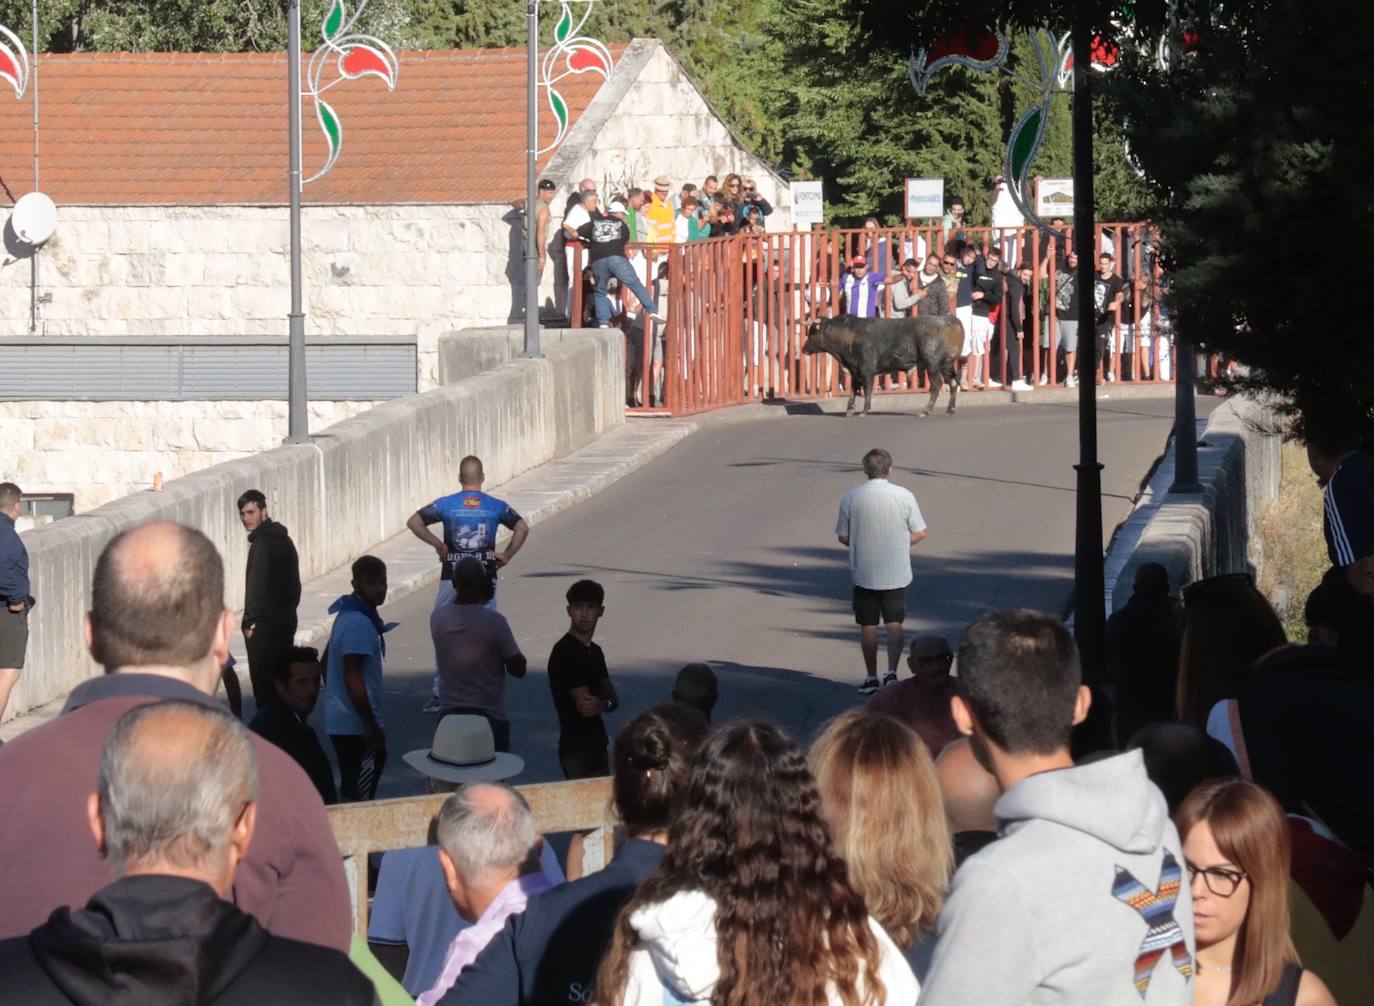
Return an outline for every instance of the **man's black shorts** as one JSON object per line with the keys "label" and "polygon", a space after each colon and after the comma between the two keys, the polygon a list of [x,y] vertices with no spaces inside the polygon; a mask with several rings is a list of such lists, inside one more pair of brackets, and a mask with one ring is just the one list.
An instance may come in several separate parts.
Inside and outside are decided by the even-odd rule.
{"label": "man's black shorts", "polygon": [[0,602],[0,668],[23,668],[25,659],[28,637],[28,611],[12,612],[4,602]]}
{"label": "man's black shorts", "polygon": [[856,623],[862,626],[875,626],[879,624],[900,623],[904,621],[905,613],[904,607],[906,588],[898,588],[886,590],[876,590],[855,586],[853,590],[853,605]]}

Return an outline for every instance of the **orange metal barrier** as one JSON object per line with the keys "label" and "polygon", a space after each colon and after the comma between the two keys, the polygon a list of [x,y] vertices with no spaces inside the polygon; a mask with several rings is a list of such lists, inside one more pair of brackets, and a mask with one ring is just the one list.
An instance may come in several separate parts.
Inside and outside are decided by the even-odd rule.
{"label": "orange metal barrier", "polygon": [[[637,301],[622,289],[614,322],[627,332],[627,409],[633,413],[684,415],[773,397],[799,399],[846,393],[848,377],[829,355],[805,356],[801,350],[810,321],[841,314],[844,271],[855,255],[866,255],[870,272],[885,276],[881,314],[893,316],[891,290],[903,260],[955,251],[955,235],[935,226],[802,231],[725,236],[672,245],[631,244],[626,250],[638,276],[666,312],[666,325],[644,320]],[[1033,386],[1062,384],[1065,375],[1058,357],[1056,282],[1065,265],[1058,243],[1032,228],[1006,229],[964,227],[964,240],[984,251],[996,242],[1008,271],[1027,261],[1032,268],[1030,317],[1019,340],[1011,329],[1005,286],[983,372],[1002,386],[1010,386],[1016,369],[1010,354],[1021,354],[1023,378]],[[1096,227],[1095,248],[1114,250],[1113,272],[1126,280],[1126,304],[1113,315],[1106,340],[1108,380],[1130,383],[1172,380],[1172,329],[1161,307],[1162,275],[1151,253],[1158,240],[1146,223],[1105,223]],[[881,376],[876,391],[908,391],[927,387],[914,373]],[[573,319],[583,318],[583,285],[574,282],[569,300]],[[575,274],[580,276],[584,250],[571,241]],[[954,277],[944,272],[952,313],[956,302]]]}

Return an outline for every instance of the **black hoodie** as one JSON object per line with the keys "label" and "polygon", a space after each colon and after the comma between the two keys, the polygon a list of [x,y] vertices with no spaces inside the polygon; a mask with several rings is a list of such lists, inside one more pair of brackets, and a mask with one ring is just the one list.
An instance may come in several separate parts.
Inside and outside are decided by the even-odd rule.
{"label": "black hoodie", "polygon": [[0,942],[0,1001],[35,1006],[199,1006],[263,1006],[270,1003],[373,1006],[377,998],[371,982],[339,951],[272,936],[201,881],[174,876],[145,875],[121,878],[95,894],[84,909],[61,908],[28,936]]}
{"label": "black hoodie", "polygon": [[297,619],[296,610],[302,593],[297,552],[285,526],[274,521],[266,520],[248,535],[249,547],[246,565],[246,580],[242,629],[251,629],[258,623],[295,628]]}

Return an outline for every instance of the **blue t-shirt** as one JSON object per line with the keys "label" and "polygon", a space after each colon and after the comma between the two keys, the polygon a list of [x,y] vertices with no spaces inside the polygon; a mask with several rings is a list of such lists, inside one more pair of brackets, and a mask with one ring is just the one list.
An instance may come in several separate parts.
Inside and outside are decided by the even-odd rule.
{"label": "blue t-shirt", "polygon": [[344,680],[344,658],[347,654],[364,656],[363,677],[368,700],[379,725],[383,725],[381,701],[383,667],[382,660],[381,637],[372,621],[363,613],[355,611],[341,611],[335,618],[328,645],[328,662],[325,686],[325,717],[326,733],[332,735],[363,735],[366,726],[349,697]]}
{"label": "blue t-shirt", "polygon": [[465,557],[484,558],[495,549],[497,530],[502,525],[512,530],[521,519],[520,515],[504,501],[478,491],[465,491],[440,498],[419,511],[420,517],[427,525],[443,522],[443,538],[449,553],[443,564],[443,577],[451,580],[456,562]]}

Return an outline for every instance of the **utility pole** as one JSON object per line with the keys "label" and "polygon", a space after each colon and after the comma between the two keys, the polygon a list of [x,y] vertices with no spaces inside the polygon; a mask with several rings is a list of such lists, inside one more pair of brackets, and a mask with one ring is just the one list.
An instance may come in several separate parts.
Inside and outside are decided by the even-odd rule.
{"label": "utility pole", "polygon": [[541,354],[538,290],[539,279],[536,222],[538,197],[536,173],[536,164],[538,147],[537,92],[538,30],[538,0],[527,0],[527,128],[524,273],[525,281],[524,358],[539,358]]}
{"label": "utility pole", "polygon": [[291,300],[288,322],[288,355],[289,359],[288,392],[289,417],[286,444],[301,444],[310,442],[309,432],[302,291],[301,242],[301,115],[300,0],[286,0],[288,29],[287,67],[288,83],[290,272]]}
{"label": "utility pole", "polygon": [[1072,34],[1074,72],[1072,123],[1074,194],[1074,240],[1079,261],[1076,276],[1079,311],[1078,391],[1079,395],[1079,461],[1077,466],[1074,629],[1085,681],[1099,696],[1105,668],[1105,583],[1101,497],[1101,465],[1098,460],[1096,401],[1097,354],[1095,336],[1095,204],[1091,83],[1093,74],[1091,59],[1092,27],[1082,16],[1083,3]]}

